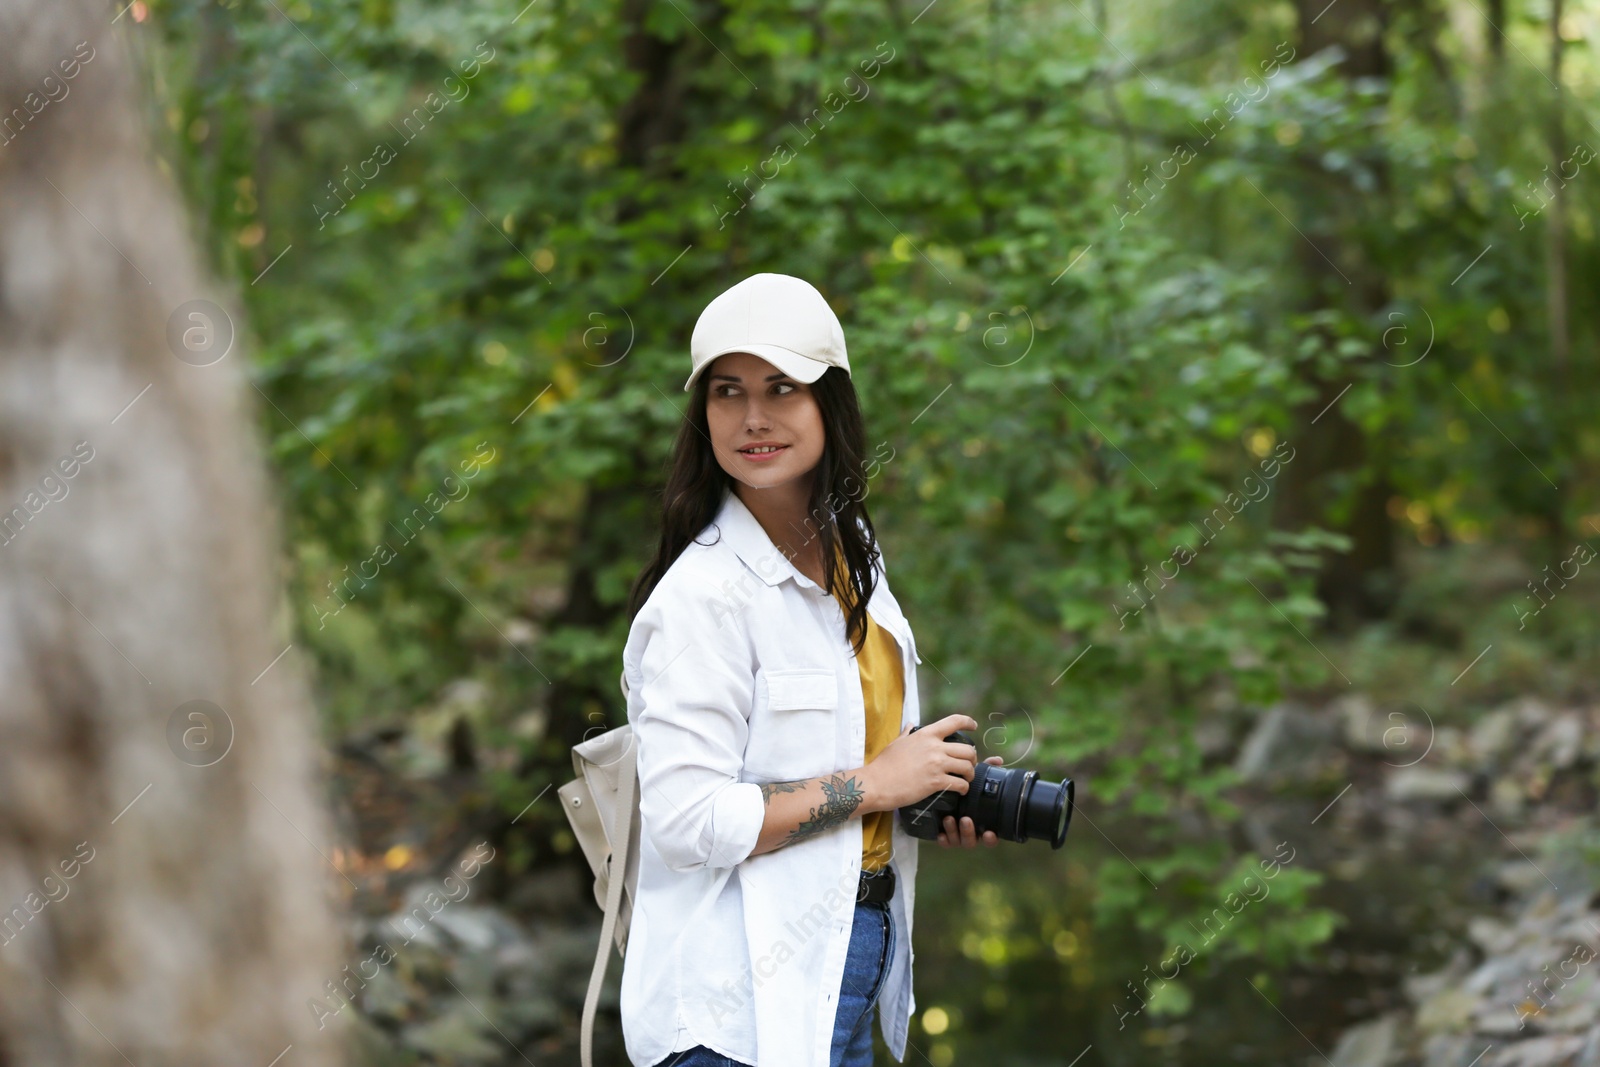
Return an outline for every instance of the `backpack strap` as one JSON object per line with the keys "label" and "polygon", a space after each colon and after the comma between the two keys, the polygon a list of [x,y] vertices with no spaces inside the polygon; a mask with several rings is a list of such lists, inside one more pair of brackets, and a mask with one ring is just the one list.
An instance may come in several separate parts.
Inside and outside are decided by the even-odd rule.
{"label": "backpack strap", "polygon": [[621,760],[620,775],[620,800],[613,815],[614,823],[607,836],[612,848],[607,858],[608,880],[603,922],[595,962],[586,996],[582,1017],[580,1047],[582,1067],[592,1067],[592,1038],[595,1013],[613,945],[623,891],[627,878],[627,864],[632,844],[633,815],[636,805],[637,767],[635,758]]}

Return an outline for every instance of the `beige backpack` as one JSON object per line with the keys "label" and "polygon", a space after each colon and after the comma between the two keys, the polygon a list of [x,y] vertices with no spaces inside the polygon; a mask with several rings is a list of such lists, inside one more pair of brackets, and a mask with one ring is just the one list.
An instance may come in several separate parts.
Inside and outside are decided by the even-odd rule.
{"label": "beige backpack", "polygon": [[[558,789],[562,806],[594,875],[594,895],[605,916],[583,1011],[580,1044],[582,1067],[592,1067],[592,1037],[594,1017],[614,941],[619,955],[625,956],[630,919],[638,881],[640,813],[635,744],[631,723],[586,740],[571,749],[576,778]],[[613,878],[613,856],[623,856],[623,877]],[[620,682],[625,700],[629,690],[625,671]]]}

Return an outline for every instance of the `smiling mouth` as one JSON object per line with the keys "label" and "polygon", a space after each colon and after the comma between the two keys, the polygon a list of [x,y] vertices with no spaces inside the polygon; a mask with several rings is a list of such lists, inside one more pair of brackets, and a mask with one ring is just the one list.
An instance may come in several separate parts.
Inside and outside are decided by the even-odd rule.
{"label": "smiling mouth", "polygon": [[762,446],[755,448],[738,450],[741,454],[749,456],[761,456],[773,454],[785,449],[789,446]]}

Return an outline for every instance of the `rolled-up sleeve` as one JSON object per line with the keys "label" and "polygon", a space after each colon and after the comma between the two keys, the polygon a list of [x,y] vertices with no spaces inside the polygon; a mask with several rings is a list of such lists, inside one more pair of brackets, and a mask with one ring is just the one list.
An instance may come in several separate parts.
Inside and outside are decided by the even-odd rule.
{"label": "rolled-up sleeve", "polygon": [[639,704],[634,723],[643,829],[669,869],[676,871],[733,867],[747,858],[755,847],[766,814],[759,785],[740,781],[754,691],[754,668],[749,638],[737,613],[711,589],[652,598],[633,622],[637,664],[624,660],[630,687],[638,690]]}

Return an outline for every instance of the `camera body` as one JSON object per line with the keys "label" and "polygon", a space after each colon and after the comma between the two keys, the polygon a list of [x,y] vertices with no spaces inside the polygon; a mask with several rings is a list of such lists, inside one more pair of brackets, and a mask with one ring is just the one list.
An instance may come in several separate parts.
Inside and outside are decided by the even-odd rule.
{"label": "camera body", "polygon": [[[965,795],[942,789],[918,802],[898,808],[903,828],[915,838],[937,841],[946,815],[954,818],[959,826],[961,818],[971,816],[977,835],[992,829],[1000,840],[1022,842],[1032,839],[1049,839],[1053,849],[1059,849],[1065,840],[1073,809],[1074,785],[1069,778],[1058,784],[1040,780],[1037,771],[996,766],[980,760]],[[976,745],[964,731],[956,730],[946,740]]]}

